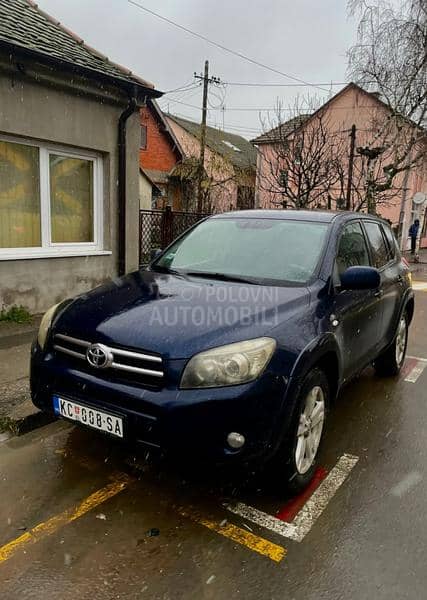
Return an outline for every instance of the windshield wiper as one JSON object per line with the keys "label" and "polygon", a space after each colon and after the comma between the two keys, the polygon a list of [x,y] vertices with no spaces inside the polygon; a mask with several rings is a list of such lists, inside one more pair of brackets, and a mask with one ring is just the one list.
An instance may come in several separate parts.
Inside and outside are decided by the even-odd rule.
{"label": "windshield wiper", "polygon": [[185,274],[191,276],[195,276],[203,278],[209,278],[224,281],[236,282],[254,284],[259,285],[259,282],[254,279],[245,278],[238,276],[231,275],[223,273],[215,272],[193,271],[186,271]]}
{"label": "windshield wiper", "polygon": [[186,274],[185,272],[169,268],[169,267],[158,265],[153,265],[150,270],[157,272],[171,274],[181,276],[185,278]]}

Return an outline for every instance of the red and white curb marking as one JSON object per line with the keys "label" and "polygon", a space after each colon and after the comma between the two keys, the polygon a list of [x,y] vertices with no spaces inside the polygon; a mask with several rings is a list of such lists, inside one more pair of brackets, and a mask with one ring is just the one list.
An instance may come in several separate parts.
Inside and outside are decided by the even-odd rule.
{"label": "red and white curb marking", "polygon": [[427,359],[420,358],[418,357],[408,356],[408,366],[404,364],[404,374],[406,374],[404,381],[412,383],[416,383],[416,382],[427,366]]}
{"label": "red and white curb marking", "polygon": [[238,503],[226,506],[228,510],[254,523],[270,530],[280,535],[297,542],[301,542],[311,529],[316,520],[319,518],[329,502],[344,482],[353,468],[358,463],[359,458],[345,453],[301,508],[292,522],[290,523],[285,522],[278,518],[243,503]]}

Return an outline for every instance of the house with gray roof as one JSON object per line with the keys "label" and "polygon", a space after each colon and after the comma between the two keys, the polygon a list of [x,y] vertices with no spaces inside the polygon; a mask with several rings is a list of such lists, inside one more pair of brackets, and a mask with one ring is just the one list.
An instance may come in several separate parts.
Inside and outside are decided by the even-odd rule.
{"label": "house with gray roof", "polygon": [[32,312],[41,312],[58,301],[85,291],[110,278],[137,268],[139,244],[138,218],[139,204],[138,189],[139,185],[140,109],[148,100],[161,96],[152,84],[101,54],[29,0],[0,0],[0,306],[23,305]]}
{"label": "house with gray roof", "polygon": [[[249,209],[254,207],[257,151],[249,141],[242,137],[207,125],[206,130],[206,145],[203,182],[203,188],[205,193],[204,210],[211,212],[219,212],[236,209]],[[200,124],[174,115],[168,114],[166,118],[180,146],[185,158],[170,173],[171,182],[173,196],[181,198],[183,210],[195,209],[196,201],[195,183],[197,178],[200,149],[201,128]]]}
{"label": "house with gray roof", "polygon": [[279,142],[281,142],[300,128],[311,116],[311,114],[302,114],[291,118],[280,124],[276,127],[263,133],[259,136],[250,141],[251,143],[257,146],[264,144],[269,144]]}

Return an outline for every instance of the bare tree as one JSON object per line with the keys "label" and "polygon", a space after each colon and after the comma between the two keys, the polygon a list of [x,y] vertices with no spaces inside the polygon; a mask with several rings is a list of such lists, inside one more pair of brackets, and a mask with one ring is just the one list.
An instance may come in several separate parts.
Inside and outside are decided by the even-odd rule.
{"label": "bare tree", "polygon": [[364,187],[368,212],[375,212],[379,199],[390,194],[399,184],[399,175],[423,163],[427,157],[426,133],[425,128],[427,113],[427,0],[407,0],[399,7],[386,0],[349,0],[349,9],[360,16],[357,44],[349,50],[349,75],[366,90],[378,93],[384,107],[375,114],[370,125],[371,135],[367,143],[357,149],[358,155],[365,160]]}
{"label": "bare tree", "polygon": [[[249,196],[254,194],[254,184],[255,174],[253,165],[239,167],[233,164],[230,156],[210,151],[205,155],[204,168],[200,183],[200,188],[202,212],[213,213],[235,209],[238,200],[239,191],[243,190]],[[199,181],[199,165],[197,157],[190,155],[191,148],[189,145],[187,157],[173,169],[173,178],[180,186],[184,210],[193,211],[197,210],[197,196],[196,192]],[[250,197],[247,201],[250,205]]]}
{"label": "bare tree", "polygon": [[[384,155],[373,158],[356,152],[353,163],[353,169],[350,184],[350,204],[349,209],[356,212],[368,212],[373,207],[369,205],[369,194],[367,188],[368,182],[373,181],[377,184],[382,180],[384,167],[386,163]],[[380,190],[378,185],[375,194],[375,208],[391,206],[395,201],[396,197],[403,192],[402,181],[394,178],[392,184],[387,186]],[[335,187],[335,196],[337,199],[346,197],[349,183],[348,170],[348,159],[343,152],[342,160],[336,162],[337,175],[337,183]]]}
{"label": "bare tree", "polygon": [[243,190],[247,196],[246,201],[250,205],[250,196],[254,197],[255,189],[255,171],[254,166],[249,164],[240,166],[240,167],[233,163],[232,158],[232,152],[221,154],[212,151],[205,162],[205,173],[202,179],[202,188],[203,200],[202,204],[205,211],[212,213],[221,212],[238,208],[242,208],[239,204],[239,192]]}
{"label": "bare tree", "polygon": [[272,203],[285,208],[331,208],[332,199],[336,201],[341,199],[337,193],[341,175],[343,178],[343,164],[347,159],[346,141],[340,132],[334,132],[327,111],[314,109],[319,102],[315,99],[302,100],[297,98],[295,105],[287,110],[292,114],[286,114],[279,104],[274,119],[270,120],[267,127],[263,124],[265,130],[269,131],[263,135],[268,144],[258,146],[264,164],[259,182],[259,188],[268,194]]}

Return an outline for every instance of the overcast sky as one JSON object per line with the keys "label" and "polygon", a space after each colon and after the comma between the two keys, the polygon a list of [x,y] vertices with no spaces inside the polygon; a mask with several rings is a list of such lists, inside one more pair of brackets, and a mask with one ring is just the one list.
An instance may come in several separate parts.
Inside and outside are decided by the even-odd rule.
{"label": "overcast sky", "polygon": [[[346,0],[134,0],[163,16],[264,64],[310,83],[346,82],[346,51],[355,38],[356,22],[347,16]],[[193,83],[193,72],[201,72],[206,58],[210,63],[210,73],[227,82],[290,84],[293,80],[274,73],[229,54],[158,19],[124,0],[37,0],[38,5],[80,36],[88,43],[112,59],[152,82],[162,91],[172,90]],[[315,88],[299,87],[250,87],[227,85],[218,88],[211,86],[210,103],[213,108],[225,104],[225,111],[212,109],[208,113],[208,124],[222,126],[224,119],[225,129],[251,138],[261,131],[259,108],[274,108],[279,98],[287,107],[298,94],[316,93],[325,98],[328,93]],[[200,110],[174,101],[201,106],[201,87],[193,89],[166,94],[160,103],[165,110],[196,120],[200,120]],[[262,111],[261,120],[266,121],[268,113]],[[242,108],[258,109],[251,111],[232,110]],[[334,93],[341,88],[333,87]]]}

